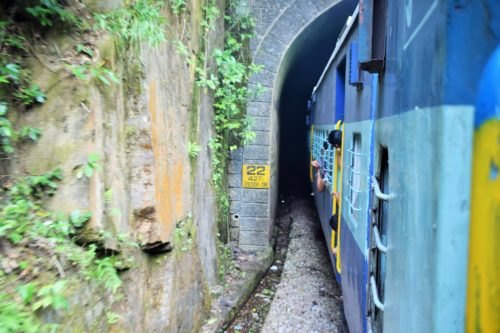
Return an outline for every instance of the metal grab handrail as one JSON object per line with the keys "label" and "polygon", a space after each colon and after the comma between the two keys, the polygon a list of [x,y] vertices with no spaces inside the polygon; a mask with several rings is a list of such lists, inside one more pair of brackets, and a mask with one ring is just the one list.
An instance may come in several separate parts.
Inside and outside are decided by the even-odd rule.
{"label": "metal grab handrail", "polygon": [[392,193],[388,194],[382,193],[380,189],[380,187],[377,180],[375,176],[373,176],[371,177],[372,181],[372,187],[374,190],[375,195],[378,199],[382,200],[387,201],[394,199],[396,196],[396,195]]}
{"label": "metal grab handrail", "polygon": [[384,304],[380,301],[378,293],[375,279],[373,275],[371,275],[370,280],[371,291],[372,295],[373,301],[375,305],[379,310],[384,311]]}
{"label": "metal grab handrail", "polygon": [[387,253],[387,247],[382,243],[379,231],[377,226],[375,224],[373,227],[374,236],[377,249],[384,254]]}

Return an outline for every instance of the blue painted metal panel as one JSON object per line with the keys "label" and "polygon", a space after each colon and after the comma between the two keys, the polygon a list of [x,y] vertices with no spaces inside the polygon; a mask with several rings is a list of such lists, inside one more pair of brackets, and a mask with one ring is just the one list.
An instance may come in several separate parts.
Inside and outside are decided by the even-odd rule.
{"label": "blue painted metal panel", "polygon": [[335,102],[335,123],[339,120],[344,120],[345,100],[345,77],[342,76],[345,74],[338,71],[336,73],[336,87],[335,85],[336,90],[335,97],[336,95]]}
{"label": "blue painted metal panel", "polygon": [[358,44],[355,40],[349,44],[349,67],[348,72],[349,70],[348,78],[349,76],[349,84],[357,87],[362,85],[362,81],[360,79],[360,74],[358,54]]}
{"label": "blue painted metal panel", "polygon": [[357,242],[354,238],[350,228],[346,227],[345,219],[342,219],[341,246],[342,259],[341,264],[342,285],[341,285],[344,302],[344,311],[349,327],[350,332],[366,332],[365,321],[365,315],[366,281],[366,273],[364,268],[368,266],[364,255],[364,251],[359,247]]}
{"label": "blue painted metal panel", "polygon": [[500,43],[500,1],[496,0],[480,1],[466,1],[459,3],[449,0],[448,5],[447,37],[446,42],[447,46],[445,68],[445,75],[444,104],[474,104],[476,100],[476,94],[483,67],[493,51]]}
{"label": "blue painted metal panel", "polygon": [[498,81],[500,76],[500,45],[493,53],[484,70],[484,74],[480,83],[479,89],[479,93],[476,104],[477,106],[474,123],[475,129],[479,128],[482,124],[491,119],[500,119],[500,82]]}

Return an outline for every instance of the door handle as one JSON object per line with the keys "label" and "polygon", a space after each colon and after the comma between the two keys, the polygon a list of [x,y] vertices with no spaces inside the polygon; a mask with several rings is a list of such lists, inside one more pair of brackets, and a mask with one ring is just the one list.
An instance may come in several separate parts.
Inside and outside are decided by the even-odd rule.
{"label": "door handle", "polygon": [[384,311],[384,304],[380,301],[378,292],[376,284],[375,278],[372,274],[370,278],[370,283],[372,298],[375,305],[379,310]]}
{"label": "door handle", "polygon": [[397,196],[396,195],[392,193],[388,194],[381,192],[380,187],[378,181],[375,176],[373,176],[371,177],[372,181],[372,187],[374,191],[376,197],[381,200],[388,201],[393,199]]}
{"label": "door handle", "polygon": [[387,246],[386,246],[382,243],[379,231],[377,226],[375,225],[374,224],[373,229],[374,237],[376,246],[379,251],[385,254],[387,253]]}

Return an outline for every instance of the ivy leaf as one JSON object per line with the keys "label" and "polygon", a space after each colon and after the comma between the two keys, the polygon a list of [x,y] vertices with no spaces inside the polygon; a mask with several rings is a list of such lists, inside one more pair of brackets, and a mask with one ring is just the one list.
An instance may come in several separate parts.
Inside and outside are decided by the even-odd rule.
{"label": "ivy leaf", "polygon": [[7,109],[8,111],[7,105],[4,103],[0,103],[0,116],[3,116],[7,114]]}
{"label": "ivy leaf", "polygon": [[31,282],[24,285],[20,285],[20,286],[16,288],[16,290],[21,297],[24,303],[26,304],[30,303],[34,296],[36,287],[34,283]]}
{"label": "ivy leaf", "polygon": [[12,79],[16,81],[20,80],[19,79],[19,75],[20,71],[19,65],[12,63],[8,63],[3,69],[2,67],[2,72],[3,72],[9,76]]}

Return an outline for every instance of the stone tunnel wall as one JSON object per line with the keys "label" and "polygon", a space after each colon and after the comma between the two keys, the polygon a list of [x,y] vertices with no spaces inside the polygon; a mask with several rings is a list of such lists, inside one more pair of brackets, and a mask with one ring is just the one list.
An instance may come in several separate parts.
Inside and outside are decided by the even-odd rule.
{"label": "stone tunnel wall", "polygon": [[[256,132],[256,138],[254,142],[234,152],[230,159],[229,177],[231,225],[231,241],[245,250],[257,251],[262,250],[269,246],[276,212],[278,189],[278,162],[279,122],[278,113],[279,97],[284,75],[287,71],[289,56],[287,52],[295,40],[306,27],[327,10],[338,4],[342,0],[248,0],[240,5],[239,11],[251,14],[256,24],[256,38],[252,39],[251,47],[254,63],[263,65],[263,70],[251,78],[250,86],[254,88],[259,84],[263,87],[263,92],[247,104],[247,113],[252,116],[255,120],[252,130]],[[244,164],[270,165],[271,175],[270,189],[254,189],[242,188],[242,168]]]}

